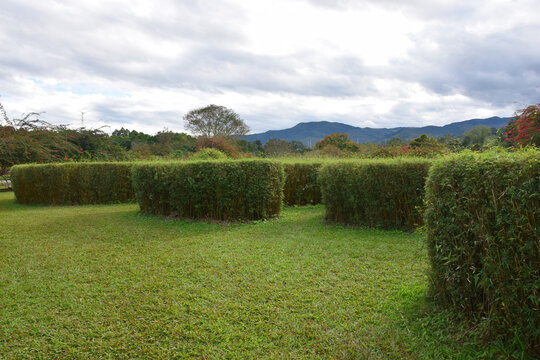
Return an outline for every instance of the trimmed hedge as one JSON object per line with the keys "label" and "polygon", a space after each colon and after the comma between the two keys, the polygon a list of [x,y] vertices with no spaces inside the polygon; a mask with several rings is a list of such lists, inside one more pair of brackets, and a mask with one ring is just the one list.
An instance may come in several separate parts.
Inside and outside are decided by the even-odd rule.
{"label": "trimmed hedge", "polygon": [[12,185],[17,201],[23,204],[42,204],[57,205],[90,204],[121,203],[134,201],[134,194],[130,179],[130,171],[131,163],[60,163],[62,164],[24,165],[16,165],[11,168],[11,175]]}
{"label": "trimmed hedge", "polygon": [[326,208],[326,219],[333,222],[389,229],[401,229],[412,230],[423,223],[420,209],[423,203],[424,189],[425,182],[431,162],[427,160],[366,160],[357,162],[337,163],[329,164],[322,167],[319,177],[323,201]]}
{"label": "trimmed hedge", "polygon": [[284,194],[284,201],[286,205],[295,205],[318,204],[321,202],[321,194],[320,187],[317,180],[319,171],[322,165],[321,163],[285,163],[284,166],[285,175]]}
{"label": "trimmed hedge", "polygon": [[425,220],[428,234],[428,248],[431,265],[430,292],[435,299],[444,305],[454,307],[469,315],[477,315],[487,320],[485,324],[491,334],[504,334],[518,339],[536,353],[540,355],[540,152],[534,151],[528,153],[480,155],[467,154],[437,162],[431,169],[427,185]]}
{"label": "trimmed hedge", "polygon": [[148,213],[185,218],[225,220],[253,220],[270,218],[279,215],[282,204],[284,175],[282,165],[274,162],[253,160],[255,161],[206,161],[179,163],[155,163],[137,164],[133,166],[132,175],[133,185],[142,212]]}

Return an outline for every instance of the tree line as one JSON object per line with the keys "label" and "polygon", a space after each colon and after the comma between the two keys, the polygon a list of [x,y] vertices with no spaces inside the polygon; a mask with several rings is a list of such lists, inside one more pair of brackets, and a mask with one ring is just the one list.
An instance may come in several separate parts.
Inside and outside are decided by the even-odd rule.
{"label": "tree line", "polygon": [[54,125],[42,120],[39,113],[29,113],[17,118],[10,118],[0,102],[0,171],[5,174],[14,164],[74,161],[117,161],[160,158],[179,159],[189,158],[203,149],[210,148],[221,152],[230,158],[249,157],[308,156],[341,157],[365,157],[428,156],[470,149],[479,151],[494,146],[513,147],[540,146],[540,104],[530,106],[518,112],[505,128],[499,131],[485,126],[475,127],[460,137],[450,135],[434,138],[424,134],[410,141],[394,138],[384,143],[355,143],[345,134],[330,134],[310,148],[299,141],[288,141],[281,139],[270,139],[265,145],[258,141],[250,142],[242,139],[249,131],[247,124],[232,110],[222,106],[211,105],[190,111],[183,118],[185,127],[191,134],[175,132],[165,129],[153,135],[124,128],[116,129],[109,134],[104,128],[92,129],[83,127],[73,128],[63,125]]}

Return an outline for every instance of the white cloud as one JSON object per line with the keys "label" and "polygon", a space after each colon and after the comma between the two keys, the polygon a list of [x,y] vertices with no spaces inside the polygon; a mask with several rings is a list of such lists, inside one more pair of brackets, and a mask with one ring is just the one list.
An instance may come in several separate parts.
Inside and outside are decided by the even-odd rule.
{"label": "white cloud", "polygon": [[245,47],[256,53],[267,55],[287,55],[305,52],[316,51],[321,58],[332,56],[356,56],[369,66],[386,65],[392,57],[402,56],[411,45],[408,34],[418,32],[422,27],[419,22],[409,19],[403,14],[390,12],[371,6],[364,8],[356,8],[343,11],[330,11],[325,8],[314,7],[302,2],[293,2],[286,0],[265,0],[251,3],[247,10],[249,15],[249,21],[244,27],[244,31],[249,40]]}

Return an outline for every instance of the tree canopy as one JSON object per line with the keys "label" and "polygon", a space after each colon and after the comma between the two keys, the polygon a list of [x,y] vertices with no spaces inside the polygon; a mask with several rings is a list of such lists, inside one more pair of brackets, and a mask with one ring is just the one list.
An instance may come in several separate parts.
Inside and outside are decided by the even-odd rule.
{"label": "tree canopy", "polygon": [[463,145],[467,147],[473,146],[475,145],[480,147],[485,145],[490,138],[493,137],[496,132],[496,129],[486,126],[477,126],[463,134]]}
{"label": "tree canopy", "polygon": [[190,111],[183,118],[186,125],[186,129],[191,131],[195,135],[207,137],[211,138],[217,136],[229,137],[236,136],[246,135],[250,130],[246,123],[241,119],[239,115],[232,110],[223,106],[213,105],[208,105],[208,106]]}

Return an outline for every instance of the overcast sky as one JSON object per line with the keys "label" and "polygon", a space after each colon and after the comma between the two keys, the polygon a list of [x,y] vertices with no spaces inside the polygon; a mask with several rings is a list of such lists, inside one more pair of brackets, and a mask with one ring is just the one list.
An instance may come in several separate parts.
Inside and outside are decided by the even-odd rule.
{"label": "overcast sky", "polygon": [[152,133],[165,129],[183,131],[183,115],[190,110],[210,104],[222,105],[237,111],[255,133],[273,129],[284,129],[306,121],[337,121],[356,126],[385,127],[437,125],[479,117],[512,115],[515,110],[540,101],[540,3],[536,0],[232,0],[125,0],[89,1],[71,0],[0,0],[0,99],[11,118],[30,111],[43,112],[42,118],[53,123],[79,125],[82,111],[87,128],[108,124],[111,130],[122,127]]}

